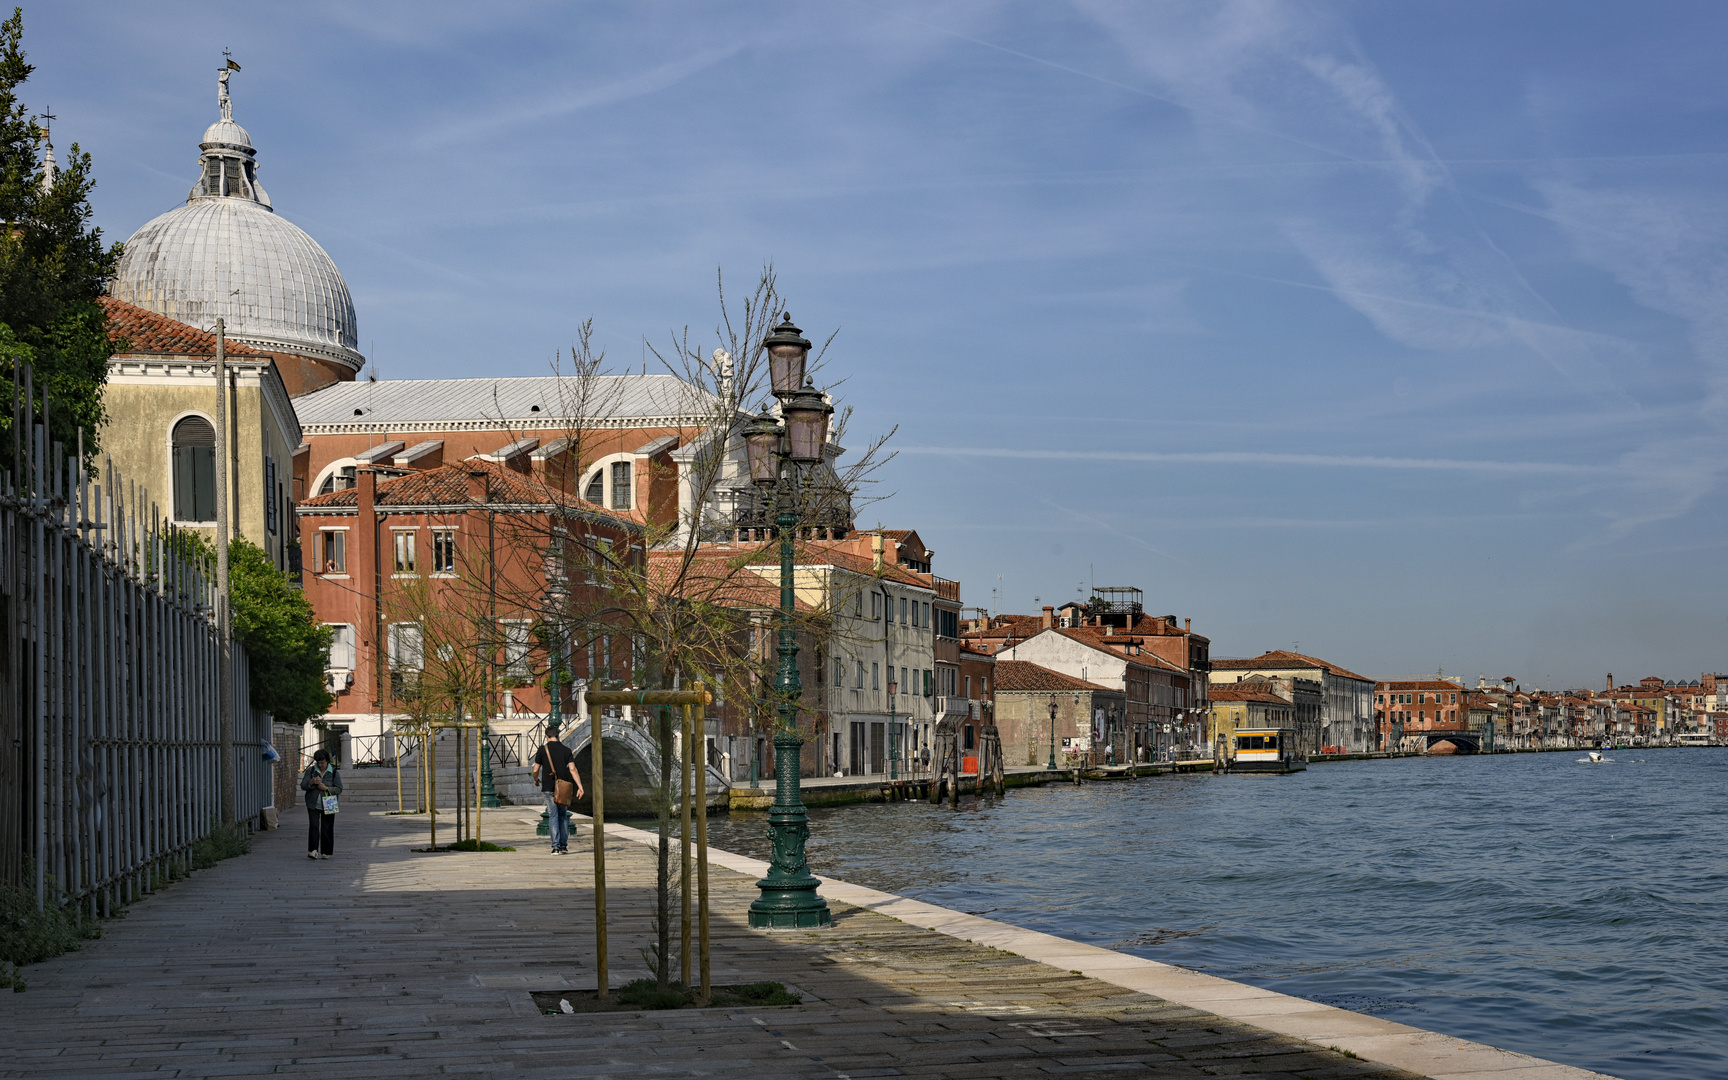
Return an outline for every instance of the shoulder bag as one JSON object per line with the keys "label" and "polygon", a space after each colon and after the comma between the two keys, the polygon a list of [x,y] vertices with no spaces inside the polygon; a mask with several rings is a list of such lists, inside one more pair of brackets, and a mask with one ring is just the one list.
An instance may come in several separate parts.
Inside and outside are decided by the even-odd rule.
{"label": "shoulder bag", "polygon": [[[554,793],[554,801],[558,806],[568,808],[575,799],[575,784],[557,775],[554,769],[555,788]],[[545,751],[549,767],[553,758],[548,747]]]}

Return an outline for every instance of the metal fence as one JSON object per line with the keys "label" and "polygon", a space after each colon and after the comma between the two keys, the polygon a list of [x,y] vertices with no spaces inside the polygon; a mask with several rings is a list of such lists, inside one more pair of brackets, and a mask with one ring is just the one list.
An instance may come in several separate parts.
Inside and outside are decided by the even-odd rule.
{"label": "metal fence", "polygon": [[[143,490],[107,461],[96,482],[80,467],[81,454],[48,442],[47,416],[33,416],[30,369],[17,364],[12,413],[13,464],[0,489],[0,882],[32,889],[40,902],[78,902],[97,914],[147,891],[217,823],[220,815],[219,638],[211,617],[215,587]],[[236,814],[245,821],[271,802],[271,766],[264,759],[269,717],[250,708],[245,653],[236,645],[231,652],[235,700]]]}

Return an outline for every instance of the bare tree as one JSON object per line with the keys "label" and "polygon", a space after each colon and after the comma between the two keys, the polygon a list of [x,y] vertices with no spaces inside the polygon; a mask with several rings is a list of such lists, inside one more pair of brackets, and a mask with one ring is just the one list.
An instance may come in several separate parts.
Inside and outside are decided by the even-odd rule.
{"label": "bare tree", "polygon": [[[594,344],[591,321],[579,326],[572,349],[555,364],[558,415],[536,421],[541,447],[531,467],[519,470],[523,482],[540,486],[546,505],[594,507],[580,488],[593,463],[618,451],[623,413],[643,406],[632,395],[658,394],[657,415],[674,418],[666,431],[677,445],[675,462],[650,461],[648,476],[630,478],[644,498],[630,500],[630,514],[641,528],[629,546],[560,525],[558,515],[518,521],[508,542],[534,552],[554,576],[596,582],[598,592],[559,591],[524,577],[504,575],[508,607],[537,611],[545,626],[537,659],[542,674],[554,659],[577,653],[572,643],[625,632],[632,643],[627,671],[586,672],[590,680],[614,675],[642,688],[670,688],[698,678],[729,700],[775,706],[765,649],[752,647],[751,623],[778,606],[778,591],[758,570],[776,555],[765,550],[774,524],[763,494],[749,482],[736,429],[753,415],[741,406],[761,395],[766,377],[765,338],[786,309],[770,266],[740,305],[729,302],[719,279],[720,313],[712,342],[697,343],[688,327],[670,334],[668,345],[648,348],[667,384],[647,386],[645,362],[635,378],[612,372]],[[874,439],[845,466],[834,459],[851,413],[841,411],[827,460],[801,469],[792,486],[800,546],[839,538],[850,528],[863,492],[886,459],[886,435]],[[659,757],[656,980],[663,990],[670,980],[672,875],[670,851],[674,726],[658,715],[645,726]],[[805,640],[823,641],[831,632],[831,621],[818,603],[795,613],[795,627]],[[531,438],[531,430],[499,411],[497,422],[517,440]],[[813,376],[821,373],[831,335],[808,367]]]}

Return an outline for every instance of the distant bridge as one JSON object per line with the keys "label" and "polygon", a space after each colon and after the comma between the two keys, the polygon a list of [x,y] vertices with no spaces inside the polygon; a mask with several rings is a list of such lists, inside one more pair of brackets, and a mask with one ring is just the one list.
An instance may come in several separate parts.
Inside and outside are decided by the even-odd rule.
{"label": "distant bridge", "polygon": [[1450,742],[1456,747],[1455,754],[1477,754],[1483,752],[1482,732],[1478,730],[1464,729],[1437,729],[1417,733],[1425,739],[1427,749],[1431,754],[1437,745],[1443,742]]}

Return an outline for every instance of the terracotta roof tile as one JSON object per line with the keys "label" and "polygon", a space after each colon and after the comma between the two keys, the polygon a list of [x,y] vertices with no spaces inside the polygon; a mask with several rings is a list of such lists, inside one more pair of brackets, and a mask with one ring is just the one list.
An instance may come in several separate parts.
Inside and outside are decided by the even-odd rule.
{"label": "terracotta roof tile", "polygon": [[[108,314],[108,333],[111,340],[128,342],[127,351],[121,355],[160,355],[215,356],[216,342],[213,334],[109,296],[102,296],[98,301]],[[260,351],[229,340],[223,349],[227,355],[254,357],[266,355]]]}
{"label": "terracotta roof tile", "polygon": [[1291,707],[1292,703],[1276,694],[1264,690],[1240,688],[1232,684],[1222,684],[1210,687],[1208,693],[1209,700],[1216,702],[1222,701],[1241,702],[1258,702]]}
{"label": "terracotta roof tile", "polygon": [[996,692],[1013,691],[1086,691],[1110,693],[1121,693],[1104,686],[1069,676],[1027,661],[1006,660],[998,659],[995,666],[995,681],[993,685]]}
{"label": "terracotta roof tile", "polygon": [[[682,596],[693,602],[715,604],[722,607],[762,610],[778,609],[780,602],[779,585],[749,568],[756,560],[739,557],[744,553],[734,552],[729,557],[712,551],[698,551],[684,571]],[[663,590],[671,588],[683,564],[683,551],[658,551],[649,553],[649,573]],[[806,601],[795,598],[795,610],[809,612],[817,609]]]}
{"label": "terracotta roof tile", "polygon": [[1339,676],[1366,682],[1375,682],[1373,680],[1314,657],[1285,650],[1272,650],[1258,657],[1243,659],[1219,659],[1213,661],[1214,670],[1255,670],[1259,669],[1282,670],[1296,668],[1318,668]]}

